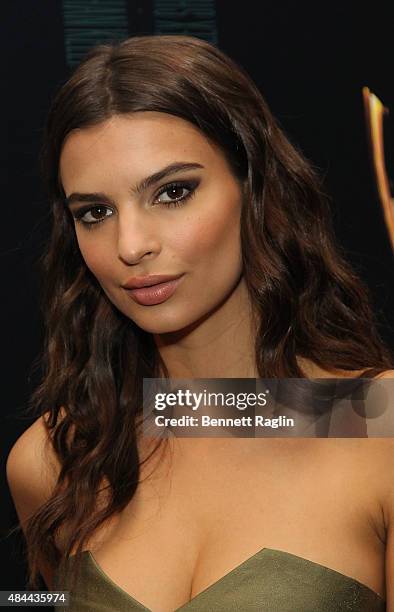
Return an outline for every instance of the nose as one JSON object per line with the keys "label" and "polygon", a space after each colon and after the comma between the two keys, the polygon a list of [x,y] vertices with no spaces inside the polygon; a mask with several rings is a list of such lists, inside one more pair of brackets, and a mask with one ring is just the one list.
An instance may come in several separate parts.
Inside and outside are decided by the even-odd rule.
{"label": "nose", "polygon": [[142,211],[133,206],[129,206],[118,212],[118,256],[120,260],[129,265],[138,263],[142,259],[146,257],[152,257],[160,252],[161,248],[159,237],[159,228],[150,215],[148,211]]}

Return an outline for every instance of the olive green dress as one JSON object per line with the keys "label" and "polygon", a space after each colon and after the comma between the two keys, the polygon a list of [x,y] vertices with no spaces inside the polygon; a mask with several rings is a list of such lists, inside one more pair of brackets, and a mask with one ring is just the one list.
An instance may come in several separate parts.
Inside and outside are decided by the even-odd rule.
{"label": "olive green dress", "polygon": [[[370,588],[354,579],[319,564],[290,553],[275,549],[263,548],[175,611],[174,612],[243,612],[251,611],[262,612],[384,612],[386,608],[384,600]],[[113,582],[98,565],[89,551],[83,551],[82,556],[81,573],[75,590],[70,592],[70,605],[59,609],[70,612],[152,612]],[[69,590],[70,570],[74,560],[71,556],[62,572],[58,571],[55,578],[55,589]]]}

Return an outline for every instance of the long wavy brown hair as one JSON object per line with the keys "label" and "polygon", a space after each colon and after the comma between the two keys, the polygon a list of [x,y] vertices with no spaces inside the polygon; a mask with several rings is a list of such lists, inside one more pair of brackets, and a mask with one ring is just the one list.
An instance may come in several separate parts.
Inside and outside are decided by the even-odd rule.
{"label": "long wavy brown hair", "polygon": [[298,355],[325,369],[365,370],[364,377],[393,368],[393,356],[379,335],[368,290],[347,262],[342,248],[335,242],[330,204],[321,187],[321,182],[312,166],[287,139],[270,112],[257,87],[243,69],[212,44],[190,36],[137,36],[116,44],[102,44],[92,49],[54,97],[45,127],[41,157],[42,172],[53,214],[52,233],[42,260],[44,286],[42,291],[46,338],[42,358],[42,380],[29,402],[37,415],[43,415],[50,441],[62,468],[50,499],[30,519],[26,532],[31,585],[37,582],[40,558],[54,566],[75,552],[76,558],[94,532],[129,503],[138,487],[141,466],[137,443],[144,377],[169,377],[152,337],[114,307],[86,266],[77,243],[73,221],[64,203],[65,196],[59,177],[59,161],[62,145],[69,131],[96,125],[115,115],[140,111],[157,111],[181,117],[198,127],[206,137],[221,148],[235,176],[247,184],[241,219],[241,238],[245,280],[258,320],[255,351],[259,375],[266,378],[307,377],[296,361]]}

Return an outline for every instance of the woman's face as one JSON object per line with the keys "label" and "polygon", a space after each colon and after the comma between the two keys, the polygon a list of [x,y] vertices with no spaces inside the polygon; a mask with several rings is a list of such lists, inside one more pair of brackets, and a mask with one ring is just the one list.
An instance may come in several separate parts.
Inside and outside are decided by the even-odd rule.
{"label": "woman's face", "polygon": [[[112,303],[141,328],[152,333],[163,333],[181,330],[203,318],[222,303],[234,292],[241,277],[242,265],[240,240],[241,186],[232,174],[226,160],[220,150],[189,122],[168,114],[156,112],[139,112],[128,115],[117,115],[97,126],[73,131],[66,138],[60,158],[60,178],[74,219],[76,235],[81,253],[87,265]],[[152,297],[155,303],[144,303],[123,286],[131,280],[146,275],[181,276],[171,296],[160,292]],[[162,170],[173,164],[191,164],[190,168]],[[162,171],[162,175],[143,184],[149,176]]]}

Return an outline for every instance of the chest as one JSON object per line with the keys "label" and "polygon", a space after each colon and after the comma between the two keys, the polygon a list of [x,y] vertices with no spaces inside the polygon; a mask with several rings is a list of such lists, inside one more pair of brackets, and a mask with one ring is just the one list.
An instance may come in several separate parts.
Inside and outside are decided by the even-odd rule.
{"label": "chest", "polygon": [[124,512],[103,531],[96,534],[89,546],[96,561],[107,576],[138,601],[156,612],[168,612],[176,609],[219,581],[263,548],[282,550],[330,568],[355,579],[384,596],[384,544],[380,536],[378,492],[373,486],[370,473],[362,469],[355,453],[343,453],[333,443],[332,448],[315,445],[316,441],[282,440],[255,440],[241,447],[238,440],[233,439],[209,445],[195,440],[181,443],[169,453],[159,454],[155,463],[143,470],[137,492]]}

